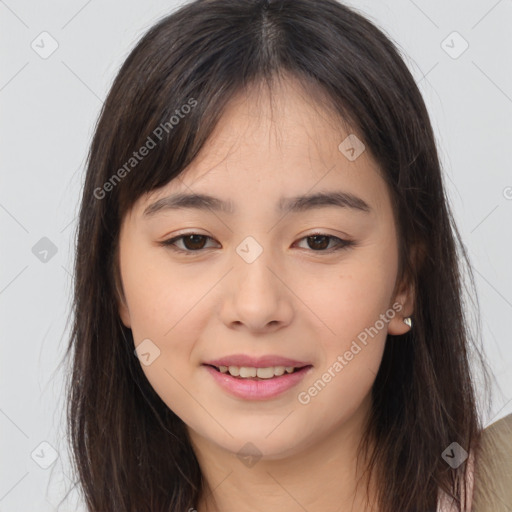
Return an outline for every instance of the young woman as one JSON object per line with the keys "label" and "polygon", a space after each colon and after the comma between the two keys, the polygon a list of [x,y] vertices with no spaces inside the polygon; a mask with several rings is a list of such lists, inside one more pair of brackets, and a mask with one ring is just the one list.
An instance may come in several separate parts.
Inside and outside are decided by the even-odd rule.
{"label": "young woman", "polygon": [[470,511],[482,426],[476,404],[470,354],[481,359],[467,326],[463,304],[465,253],[447,203],[434,136],[421,94],[392,41],[365,18],[334,0],[208,0],[188,3],[150,29],[123,63],[104,105],[91,146],[81,206],[76,253],[72,376],[69,385],[69,428],[78,477],[89,511],[348,511],[371,512]]}

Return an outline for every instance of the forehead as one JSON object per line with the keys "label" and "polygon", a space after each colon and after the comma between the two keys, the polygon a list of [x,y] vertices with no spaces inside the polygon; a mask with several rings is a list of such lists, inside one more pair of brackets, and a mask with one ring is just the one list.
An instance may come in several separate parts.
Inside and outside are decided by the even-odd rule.
{"label": "forehead", "polygon": [[268,208],[271,203],[276,205],[276,211],[287,205],[283,199],[332,191],[345,192],[348,199],[360,198],[359,206],[369,205],[378,210],[386,207],[387,189],[378,167],[360,138],[327,108],[312,100],[297,81],[286,81],[275,87],[270,96],[265,88],[248,88],[234,97],[228,104],[215,129],[193,162],[176,178],[163,187],[148,194],[139,201],[139,210],[142,215],[150,204],[171,194],[201,194],[215,196],[226,204],[219,209],[233,214],[243,208]]}

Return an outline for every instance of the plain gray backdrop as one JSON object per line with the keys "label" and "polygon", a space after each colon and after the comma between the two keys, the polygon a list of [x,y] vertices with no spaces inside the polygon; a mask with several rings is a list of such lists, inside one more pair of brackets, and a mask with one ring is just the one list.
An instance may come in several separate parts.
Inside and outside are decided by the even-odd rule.
{"label": "plain gray backdrop", "polygon": [[[0,277],[1,332],[2,336],[0,416],[0,512],[54,511],[71,484],[64,426],[63,368],[59,366],[70,334],[66,322],[70,306],[75,226],[86,156],[100,108],[114,77],[129,52],[148,28],[179,5],[179,1],[120,1],[80,0],[56,1],[0,0],[1,68],[0,80],[2,185],[0,191],[0,223],[3,241]],[[481,308],[482,334],[486,353],[497,382],[488,424],[512,412],[512,174],[511,170],[512,116],[512,0],[430,0],[347,1],[374,22],[398,44],[426,102],[439,145],[451,206],[472,261]],[[58,511],[83,511],[73,491]]]}

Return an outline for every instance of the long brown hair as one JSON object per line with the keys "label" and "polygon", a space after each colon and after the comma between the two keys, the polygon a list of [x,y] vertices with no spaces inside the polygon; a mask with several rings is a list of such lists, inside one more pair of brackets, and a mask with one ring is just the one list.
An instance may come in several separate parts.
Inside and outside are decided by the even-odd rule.
{"label": "long brown hair", "polygon": [[[133,333],[119,320],[118,303],[123,291],[119,281],[118,242],[121,221],[138,198],[177,177],[194,159],[216,125],[230,99],[251,84],[266,84],[271,90],[275,81],[286,75],[296,77],[305,89],[362,140],[379,166],[391,194],[400,242],[400,277],[413,283],[415,291],[414,327],[405,335],[388,335],[382,362],[372,390],[373,405],[360,452],[367,451],[374,440],[368,472],[378,483],[379,510],[383,512],[434,510],[439,486],[451,495],[462,511],[462,485],[466,463],[453,470],[440,455],[454,441],[468,450],[477,446],[480,423],[471,366],[473,353],[477,358],[487,383],[487,371],[464,310],[464,262],[469,283],[474,285],[468,258],[448,205],[433,131],[422,96],[396,45],[363,16],[334,0],[197,0],[184,5],[151,28],[131,52],[118,73],[102,109],[89,152],[77,233],[72,334],[66,355],[73,361],[68,384],[68,427],[74,467],[89,511],[186,511],[196,504],[205,485],[184,424],[164,403],[149,384],[134,353]],[[143,145],[150,149],[142,159],[133,156]]]}

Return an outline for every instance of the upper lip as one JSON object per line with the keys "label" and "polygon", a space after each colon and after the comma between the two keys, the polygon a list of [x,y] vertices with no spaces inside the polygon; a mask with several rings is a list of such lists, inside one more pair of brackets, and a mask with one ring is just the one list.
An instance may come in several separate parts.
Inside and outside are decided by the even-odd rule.
{"label": "upper lip", "polygon": [[221,366],[229,366],[262,368],[278,366],[293,367],[298,368],[311,365],[309,363],[274,355],[266,355],[259,357],[253,357],[242,354],[233,354],[235,355],[226,356],[219,359],[211,360],[204,363],[204,364],[218,367]]}

